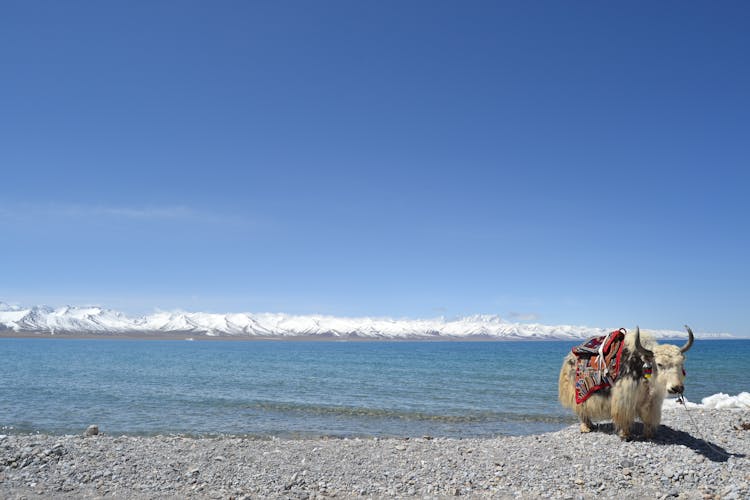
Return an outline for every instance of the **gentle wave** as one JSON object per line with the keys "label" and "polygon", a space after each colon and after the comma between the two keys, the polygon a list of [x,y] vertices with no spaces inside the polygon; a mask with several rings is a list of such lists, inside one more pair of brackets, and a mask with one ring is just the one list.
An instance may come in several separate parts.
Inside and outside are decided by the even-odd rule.
{"label": "gentle wave", "polygon": [[303,403],[288,403],[268,401],[264,401],[241,405],[245,408],[272,412],[291,413],[324,416],[342,416],[407,420],[414,421],[427,421],[451,423],[477,423],[497,421],[553,423],[568,423],[571,419],[565,416],[535,413],[522,413],[487,411],[469,411],[461,410],[461,414],[434,414],[425,412],[376,408],[309,404]]}

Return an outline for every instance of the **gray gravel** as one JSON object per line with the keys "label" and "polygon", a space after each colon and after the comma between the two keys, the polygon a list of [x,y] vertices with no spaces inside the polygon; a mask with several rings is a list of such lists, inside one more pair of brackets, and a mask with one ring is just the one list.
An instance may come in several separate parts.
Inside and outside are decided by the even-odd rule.
{"label": "gray gravel", "polygon": [[694,425],[683,408],[665,410],[663,424],[655,441],[621,442],[608,425],[583,436],[575,425],[558,432],[530,436],[483,439],[450,439],[425,437],[408,439],[254,439],[231,437],[214,438],[109,436],[103,428],[100,434],[85,436],[0,435],[0,498],[250,498],[399,497],[440,498],[455,496],[506,498],[700,498],[743,499],[750,497],[750,429],[750,411],[690,409]]}

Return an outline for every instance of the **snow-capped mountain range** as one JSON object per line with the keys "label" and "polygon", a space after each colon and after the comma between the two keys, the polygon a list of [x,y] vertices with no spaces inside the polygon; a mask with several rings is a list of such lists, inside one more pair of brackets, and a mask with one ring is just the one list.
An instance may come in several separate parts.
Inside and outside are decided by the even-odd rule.
{"label": "snow-capped mountain range", "polygon": [[[192,312],[160,312],[138,317],[130,317],[120,312],[96,306],[67,306],[61,307],[37,306],[26,308],[0,302],[0,332],[63,335],[117,336],[122,335],[155,336],[178,335],[245,338],[294,337],[372,339],[457,339],[476,338],[518,340],[549,339],[575,340],[608,333],[616,327],[605,328],[567,325],[553,326],[539,324],[507,322],[497,315],[477,315],[453,319],[400,319],[364,317],[352,318],[321,315],[292,315],[277,313],[241,313],[223,314]],[[661,330],[648,330],[655,338],[686,338],[685,331]],[[711,334],[696,332],[698,338],[733,338],[728,334]]]}

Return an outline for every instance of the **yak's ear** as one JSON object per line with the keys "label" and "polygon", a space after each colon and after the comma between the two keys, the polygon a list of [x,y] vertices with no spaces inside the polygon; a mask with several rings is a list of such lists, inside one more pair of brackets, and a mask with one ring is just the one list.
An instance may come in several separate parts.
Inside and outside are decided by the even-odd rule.
{"label": "yak's ear", "polygon": [[654,359],[654,353],[650,350],[647,349],[641,345],[640,338],[640,331],[637,325],[635,335],[635,345],[636,349],[644,358],[649,359]]}

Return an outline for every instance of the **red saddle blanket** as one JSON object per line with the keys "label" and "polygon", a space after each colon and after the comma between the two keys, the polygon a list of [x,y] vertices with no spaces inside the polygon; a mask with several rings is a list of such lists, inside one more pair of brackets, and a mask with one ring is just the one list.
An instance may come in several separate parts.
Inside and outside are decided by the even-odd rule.
{"label": "red saddle blanket", "polygon": [[619,373],[621,355],[624,343],[625,329],[621,328],[612,332],[606,336],[594,337],[582,344],[573,348],[572,352],[576,357],[575,392],[576,404],[584,403],[594,392],[610,387],[613,384]]}

